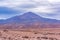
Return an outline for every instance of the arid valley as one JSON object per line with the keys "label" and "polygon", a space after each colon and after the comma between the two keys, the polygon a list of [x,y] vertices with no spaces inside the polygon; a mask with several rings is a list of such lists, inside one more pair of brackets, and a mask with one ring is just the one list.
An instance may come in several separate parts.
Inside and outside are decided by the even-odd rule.
{"label": "arid valley", "polygon": [[21,30],[14,29],[16,30],[4,29],[5,30],[1,29],[0,32],[0,40],[60,40],[60,29],[58,28],[43,28],[41,29],[19,29]]}

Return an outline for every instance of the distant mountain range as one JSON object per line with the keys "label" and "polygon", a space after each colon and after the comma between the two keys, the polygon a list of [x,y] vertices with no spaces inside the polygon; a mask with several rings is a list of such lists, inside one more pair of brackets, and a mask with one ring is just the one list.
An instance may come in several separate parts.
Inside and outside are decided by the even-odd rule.
{"label": "distant mountain range", "polygon": [[51,19],[45,18],[42,17],[32,12],[28,12],[26,13],[22,14],[24,15],[17,16],[4,20],[0,20],[0,28],[13,29],[17,29],[20,28],[18,29],[23,28],[52,28],[50,27],[55,28],[60,27],[60,20]]}

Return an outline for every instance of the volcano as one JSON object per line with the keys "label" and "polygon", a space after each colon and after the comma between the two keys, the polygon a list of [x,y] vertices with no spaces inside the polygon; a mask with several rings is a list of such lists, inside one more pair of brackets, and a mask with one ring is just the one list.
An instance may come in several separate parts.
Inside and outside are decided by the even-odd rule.
{"label": "volcano", "polygon": [[59,23],[60,25],[60,20],[51,19],[45,18],[42,17],[32,12],[26,12],[28,13],[24,13],[24,14],[19,16],[15,16],[13,17],[2,21],[1,19],[0,24],[3,24],[1,26],[4,28],[10,28],[8,29],[13,28],[53,28],[60,27]]}

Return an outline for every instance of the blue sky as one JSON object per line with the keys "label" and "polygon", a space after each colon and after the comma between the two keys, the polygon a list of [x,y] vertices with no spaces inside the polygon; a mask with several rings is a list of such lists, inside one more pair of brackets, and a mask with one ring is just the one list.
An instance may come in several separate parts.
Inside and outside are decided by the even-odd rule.
{"label": "blue sky", "polygon": [[60,0],[0,0],[0,19],[6,19],[14,16],[24,14],[22,13],[29,12],[30,11],[35,13],[43,17],[48,18],[60,20]]}

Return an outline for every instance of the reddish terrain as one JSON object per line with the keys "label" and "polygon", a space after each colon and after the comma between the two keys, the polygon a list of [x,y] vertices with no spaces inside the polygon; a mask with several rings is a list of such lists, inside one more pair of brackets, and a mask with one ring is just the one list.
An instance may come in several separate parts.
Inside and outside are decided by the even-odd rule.
{"label": "reddish terrain", "polygon": [[6,29],[4,30],[0,30],[0,40],[60,40],[60,29],[58,28],[55,29],[51,28],[48,28],[44,29],[25,29],[15,30],[17,29],[13,30]]}

